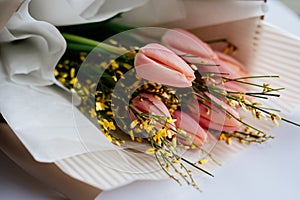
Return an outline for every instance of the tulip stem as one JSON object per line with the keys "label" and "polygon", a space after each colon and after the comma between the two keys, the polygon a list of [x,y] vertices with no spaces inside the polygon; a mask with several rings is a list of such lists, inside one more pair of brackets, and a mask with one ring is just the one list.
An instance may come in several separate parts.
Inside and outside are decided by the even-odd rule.
{"label": "tulip stem", "polygon": [[224,134],[230,137],[233,137],[243,141],[245,141],[249,143],[258,143],[260,144],[267,141],[269,139],[274,139],[274,137],[272,136],[260,135],[256,135],[252,133],[249,133],[241,131],[235,131],[233,132],[222,132],[222,134]]}
{"label": "tulip stem", "polygon": [[207,100],[209,100],[217,107],[222,110],[231,117],[238,121],[239,122],[247,127],[248,127],[260,133],[262,133],[264,132],[247,123],[233,115],[232,113],[228,111],[221,105],[220,105],[214,101],[214,100],[210,98],[205,94],[204,94]]}
{"label": "tulip stem", "polygon": [[[265,109],[259,107],[246,103],[245,104],[245,105],[251,107],[260,111],[269,115],[270,116],[274,115],[274,114],[270,112],[265,110]],[[297,123],[284,118],[281,118],[281,120],[296,126],[300,127],[300,124]],[[236,99],[231,97],[226,97],[228,98],[232,98],[230,99],[236,100]]]}
{"label": "tulip stem", "polygon": [[97,45],[96,47],[91,45],[76,43],[72,42],[68,42],[67,44],[67,48],[73,50],[83,52],[89,52],[94,50],[98,50],[100,52],[104,54],[110,55],[110,53],[102,48],[97,48]]}
{"label": "tulip stem", "polygon": [[269,91],[276,91],[283,90],[286,88],[274,88],[276,89],[272,88],[268,87],[269,86],[261,85],[257,84],[244,81],[241,81],[237,79],[234,79],[223,77],[223,80],[226,82],[230,82],[232,81],[240,83],[249,85],[263,88],[268,90]]}
{"label": "tulip stem", "polygon": [[[156,143],[153,138],[154,137],[150,137],[150,142],[152,147],[156,149],[156,152],[154,153],[155,157],[158,162],[160,166],[166,174],[174,180],[179,184],[181,185],[180,180],[176,178],[171,174],[170,173],[165,167],[162,162],[160,158],[159,160],[157,149],[161,149],[160,148]],[[160,156],[162,157],[164,156],[161,152]]]}
{"label": "tulip stem", "polygon": [[268,110],[280,113],[281,111],[277,109],[265,107],[260,107],[261,109]]}
{"label": "tulip stem", "polygon": [[271,75],[267,76],[264,75],[260,76],[249,76],[236,78],[232,79],[235,80],[248,79],[263,78],[280,78],[280,76],[276,75]]}
{"label": "tulip stem", "polygon": [[254,95],[254,96],[261,95],[269,96],[280,97],[280,95],[278,94],[262,93],[264,92],[261,93],[251,92],[240,93],[242,92],[237,92],[227,91],[227,93],[234,94],[242,94],[251,96]]}
{"label": "tulip stem", "polygon": [[114,53],[122,55],[127,54],[125,53],[129,52],[127,49],[119,47],[117,47],[101,42],[100,42],[90,39],[76,35],[66,33],[62,33],[63,37],[68,41],[70,41],[76,43],[88,45],[94,47],[102,48],[103,49],[112,53]]}
{"label": "tulip stem", "polygon": [[213,177],[215,176],[211,173],[195,165],[195,164],[184,158],[181,158],[182,160],[194,167],[208,175],[212,177]]}
{"label": "tulip stem", "polygon": [[[222,110],[231,117],[238,121],[239,122],[247,127],[248,127],[261,133],[262,133],[264,132],[260,130],[251,125],[236,117],[230,112],[228,111],[220,105],[214,101],[214,100],[210,98],[204,93],[203,94],[202,98],[198,93],[199,97],[200,97],[205,101],[211,101],[211,103],[215,105],[218,108]],[[225,97],[227,97],[227,96],[223,94],[218,92],[219,91],[213,91]],[[238,101],[237,99],[234,100]]]}
{"label": "tulip stem", "polygon": [[281,120],[296,126],[300,127],[300,124],[297,123],[284,118],[281,118]]}

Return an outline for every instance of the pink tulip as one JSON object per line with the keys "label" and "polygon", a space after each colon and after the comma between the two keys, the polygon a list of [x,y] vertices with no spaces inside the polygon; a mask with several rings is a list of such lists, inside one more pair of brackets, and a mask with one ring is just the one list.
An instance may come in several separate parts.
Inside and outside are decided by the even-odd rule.
{"label": "pink tulip", "polygon": [[[226,54],[219,52],[215,52],[219,59],[215,62],[220,66],[201,66],[197,68],[201,75],[201,72],[213,72],[217,74],[221,74],[221,76],[232,79],[236,78],[245,77],[249,74],[246,68],[239,62],[232,57]],[[224,87],[227,91],[240,92],[245,92],[248,90],[247,89],[246,85],[237,82],[231,81],[227,81],[229,82],[225,82]],[[221,79],[219,78],[215,78],[216,81],[221,81]],[[246,82],[246,79],[242,80]]]}
{"label": "pink tulip", "polygon": [[136,110],[142,113],[149,113],[149,114],[153,113],[157,115],[169,117],[171,117],[170,113],[169,113],[168,109],[162,101],[156,98],[154,98],[156,97],[152,94],[143,93],[141,94],[133,99],[132,98],[131,104]]}
{"label": "pink tulip", "polygon": [[[207,93],[206,95],[211,99],[211,103],[209,100],[203,104],[193,101],[190,102],[190,109],[192,113],[192,115],[194,119],[199,121],[199,123],[202,127],[221,131],[232,131],[239,130],[241,125],[241,123],[237,120],[235,118],[239,119],[239,114],[232,108],[224,102],[211,95]],[[225,112],[225,110],[233,115],[234,117],[231,116]],[[216,104],[223,107],[225,109],[222,109],[219,107],[215,105]],[[198,105],[198,110],[194,108],[197,108]]]}
{"label": "pink tulip", "polygon": [[[212,72],[230,74],[226,77],[231,78],[235,78],[247,75],[247,70],[240,63],[229,56],[225,54],[213,51],[210,46],[202,41],[196,36],[191,33],[186,31],[182,29],[173,29],[166,32],[162,39],[163,44],[164,44],[178,55],[182,55],[183,59],[184,59],[188,62],[196,64],[199,72]],[[235,82],[229,82],[225,84],[225,89],[229,89],[232,91],[240,91],[242,92],[246,90]],[[206,63],[220,66],[206,66],[202,63]]]}
{"label": "pink tulip", "polygon": [[136,55],[134,63],[135,68],[137,73],[141,78],[158,83],[176,87],[188,87],[192,85],[192,82],[195,78],[194,72],[188,64],[182,59],[173,52],[165,47],[159,44],[151,43],[141,48]]}
{"label": "pink tulip", "polygon": [[219,52],[216,51],[215,53],[218,57],[218,58],[215,62],[220,66],[201,66],[199,69],[200,72],[211,72],[222,73],[227,74],[223,76],[225,76],[229,78],[235,78],[247,76],[248,72],[246,68],[239,62],[232,57],[226,54]]}
{"label": "pink tulip", "polygon": [[[158,130],[162,128],[164,126],[160,123],[164,123],[167,119],[171,119],[171,116],[168,109],[164,103],[158,99],[153,95],[151,94],[143,93],[131,100],[131,105],[139,114],[143,113],[150,114],[158,116],[164,116],[163,120],[159,122],[157,122],[158,118],[153,118],[153,122],[156,122],[155,126]],[[138,119],[137,118],[133,112],[131,110],[130,115],[132,120]]]}
{"label": "pink tulip", "polygon": [[[225,77],[233,79],[235,78],[246,77],[248,74],[248,72],[246,68],[239,62],[232,57],[230,57],[230,56],[220,52],[216,52],[219,58],[219,61],[221,68],[218,70],[223,73],[227,73],[229,75],[225,75]],[[247,90],[247,86],[243,84],[236,82],[228,81],[230,82],[225,82],[224,86],[227,90],[231,91],[240,92],[246,92]],[[242,80],[245,81],[247,81],[247,79]]]}
{"label": "pink tulip", "polygon": [[182,58],[191,63],[199,63],[197,64],[203,63],[207,63],[214,64],[216,59],[217,59],[217,56],[207,43],[204,43],[203,41],[193,34],[189,32],[182,29],[171,29],[173,30],[169,30],[163,35],[162,39],[162,43],[177,54],[178,55],[182,56]]}
{"label": "pink tulip", "polygon": [[232,57],[226,54],[220,52],[216,52],[216,53],[218,56],[221,67],[223,73],[228,73],[228,78],[235,78],[247,76],[248,72],[246,68],[238,61]]}
{"label": "pink tulip", "polygon": [[[179,128],[186,132],[187,135],[186,136],[190,138],[193,143],[194,144],[200,147],[201,146],[205,143],[207,136],[207,134],[205,130],[201,128],[199,124],[190,116],[186,113],[178,110],[173,113],[173,117],[176,119],[175,126]],[[187,141],[184,139],[180,139],[180,136],[178,136],[179,140],[179,142],[185,145],[188,145]]]}

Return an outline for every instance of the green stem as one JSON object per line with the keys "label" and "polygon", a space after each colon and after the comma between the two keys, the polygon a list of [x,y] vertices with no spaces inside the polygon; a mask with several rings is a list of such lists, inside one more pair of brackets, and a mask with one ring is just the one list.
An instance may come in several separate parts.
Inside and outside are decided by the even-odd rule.
{"label": "green stem", "polygon": [[271,75],[267,76],[261,75],[263,76],[250,76],[235,78],[231,80],[235,80],[248,79],[263,78],[281,78],[277,75]]}
{"label": "green stem", "polygon": [[300,124],[294,122],[286,119],[285,118],[281,118],[281,120],[296,126],[300,127]]}
{"label": "green stem", "polygon": [[274,89],[266,86],[264,86],[257,84],[248,82],[242,81],[235,79],[234,79],[223,77],[224,80],[226,80],[226,82],[231,82],[231,81],[240,83],[249,85],[259,87],[266,89],[268,89],[270,91],[275,91],[284,90],[284,88],[278,88]]}
{"label": "green stem", "polygon": [[223,111],[231,117],[233,118],[242,124],[248,127],[253,129],[254,130],[259,131],[257,132],[263,133],[263,131],[262,131],[247,123],[246,123],[242,120],[233,115],[231,112],[227,111],[227,109],[226,109],[222,106],[220,105],[212,99],[210,98],[205,94],[203,94],[208,101],[211,101],[211,103],[221,110]]}
{"label": "green stem", "polygon": [[280,97],[280,95],[278,94],[267,93],[263,93],[249,92],[243,93],[239,92],[227,91],[227,93],[233,94],[237,94],[252,95],[260,95],[269,96]]}
{"label": "green stem", "polygon": [[187,163],[199,170],[212,177],[214,177],[214,175],[207,171],[197,166],[193,163],[186,159],[182,157],[181,158],[182,160]]}
{"label": "green stem", "polygon": [[110,52],[122,55],[128,52],[128,50],[124,48],[116,47],[105,43],[99,42],[94,40],[79,36],[71,34],[66,33],[62,33],[63,37],[68,41],[71,41],[75,43],[83,44],[91,46],[98,47]]}
{"label": "green stem", "polygon": [[97,48],[97,45],[96,47],[91,45],[83,44],[76,43],[72,42],[68,42],[67,45],[67,47],[68,49],[82,52],[82,51],[89,52],[94,50],[98,50],[100,52],[104,54],[109,54],[108,52],[101,48]]}
{"label": "green stem", "polygon": [[[271,116],[272,114],[272,113],[265,110],[265,108],[261,108],[247,103],[245,103],[245,105],[253,108],[258,110]],[[281,121],[284,121],[293,125],[300,127],[300,124],[297,123],[284,118],[281,118]],[[237,101],[237,99],[229,96],[226,97]]]}

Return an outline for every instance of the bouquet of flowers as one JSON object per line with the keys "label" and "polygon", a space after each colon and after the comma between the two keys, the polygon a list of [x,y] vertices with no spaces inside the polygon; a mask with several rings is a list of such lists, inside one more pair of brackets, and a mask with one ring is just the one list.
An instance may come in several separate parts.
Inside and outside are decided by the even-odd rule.
{"label": "bouquet of flowers", "polygon": [[[271,99],[280,97],[280,91],[285,88],[275,88],[268,84],[267,79],[279,79],[278,75],[252,76],[248,75],[247,69],[238,61],[231,56],[238,52],[238,47],[224,39],[205,42],[191,33],[183,29],[141,28],[135,29],[110,22],[88,25],[95,26],[98,31],[81,31],[86,29],[87,25],[81,25],[73,27],[61,27],[60,30],[68,43],[68,49],[58,64],[54,72],[57,80],[74,93],[74,98],[79,98],[81,103],[77,107],[100,129],[99,134],[103,133],[110,142],[129,151],[135,151],[143,153],[152,154],[161,168],[173,179],[179,183],[183,180],[199,189],[193,178],[194,168],[209,175],[214,176],[202,167],[208,161],[219,163],[209,151],[217,141],[224,141],[229,145],[233,142],[248,143],[262,143],[273,137],[250,122],[249,118],[257,119],[257,123],[265,123],[265,120],[272,122],[274,126],[278,126],[280,121],[300,125],[280,116],[280,109],[263,106],[263,102]],[[224,44],[224,52],[213,50],[209,44],[220,43]],[[255,81],[262,80],[262,84]]]}

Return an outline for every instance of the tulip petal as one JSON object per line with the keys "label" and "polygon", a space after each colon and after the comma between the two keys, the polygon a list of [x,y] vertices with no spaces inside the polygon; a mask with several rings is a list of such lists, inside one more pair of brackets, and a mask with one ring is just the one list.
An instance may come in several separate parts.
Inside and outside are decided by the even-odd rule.
{"label": "tulip petal", "polygon": [[[224,110],[215,105],[211,102],[206,102],[205,105],[199,103],[195,101],[190,101],[191,106],[190,107],[198,105],[199,107],[199,112],[195,113],[194,109],[190,109],[193,114],[193,117],[195,120],[198,119],[201,126],[205,128],[210,128],[210,129],[227,131],[238,130],[240,129],[241,123],[237,120],[235,118],[239,119],[239,114],[227,104],[213,96],[207,93],[206,95],[210,98],[218,105],[224,108],[225,110],[233,115],[233,117],[228,115]],[[207,107],[211,108],[209,109],[209,111]]]}
{"label": "tulip petal", "polygon": [[[144,113],[159,116],[164,116],[163,120],[166,120],[171,118],[171,116],[168,110],[168,109],[164,103],[156,98],[155,97],[155,96],[151,94],[141,93],[140,95],[131,100],[131,106],[140,114]],[[153,117],[152,123],[153,123],[157,131],[164,127],[162,120],[159,123],[158,119]],[[135,135],[138,137],[146,137],[150,136],[146,133],[142,132]],[[138,119],[137,118],[137,117],[130,109],[130,116],[132,120]],[[174,126],[174,123],[171,123],[170,127]],[[151,116],[149,116],[150,121],[151,120]]]}
{"label": "tulip petal", "polygon": [[190,116],[186,113],[178,110],[173,113],[173,116],[176,120],[175,125],[179,128],[185,131],[190,138],[193,142],[194,144],[198,146],[202,146],[206,140],[207,136],[207,135],[206,131],[202,129],[196,121]]}
{"label": "tulip petal", "polygon": [[164,65],[187,76],[188,77],[192,78],[194,77],[194,73],[190,66],[182,59],[169,49],[159,44],[153,43],[151,43],[141,48],[140,51],[141,52],[148,57],[154,61],[155,61]]}
{"label": "tulip petal", "polygon": [[[219,63],[222,67],[220,69],[221,72],[226,73],[227,73],[226,77],[233,79],[235,78],[246,77],[248,74],[248,70],[239,62],[233,58],[225,54],[220,52],[216,52],[219,58]],[[248,89],[249,91],[249,87],[247,87],[247,85],[232,81],[228,81],[230,82],[225,82],[224,86],[226,90],[236,92],[247,92]],[[247,99],[250,100],[253,98],[249,96],[248,95]],[[247,79],[243,79],[243,81],[247,81]]]}
{"label": "tulip petal", "polygon": [[162,42],[169,48],[179,55],[190,55],[198,57],[202,59],[209,60],[213,60],[217,59],[217,55],[214,52],[209,46],[209,45],[203,42],[203,41],[193,34],[182,29],[173,29],[167,31],[162,38]]}
{"label": "tulip petal", "polygon": [[[235,78],[247,76],[248,72],[246,68],[239,62],[233,58],[225,54],[220,52],[216,52],[219,58],[220,65],[223,66],[221,71],[229,74],[228,77],[231,78]],[[222,71],[223,70],[225,71]]]}
{"label": "tulip petal", "polygon": [[169,113],[168,109],[163,102],[154,97],[154,95],[150,94],[143,93],[139,95],[140,96],[134,98],[131,103],[139,112],[153,114],[161,116],[171,117],[170,113]]}
{"label": "tulip petal", "polygon": [[201,127],[207,128],[215,130],[230,132],[232,131],[236,131],[240,129],[240,124],[237,125],[224,123],[225,124],[215,123],[216,122],[208,119],[202,118],[201,119],[199,123]]}
{"label": "tulip petal", "polygon": [[188,87],[192,86],[192,80],[194,80],[194,77],[187,76],[182,73],[179,72],[171,69],[165,65],[160,64],[156,62],[154,62],[143,54],[138,53],[137,58],[135,64],[136,68],[136,72],[141,78],[158,83],[172,86],[177,87]]}

